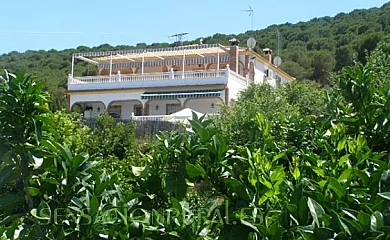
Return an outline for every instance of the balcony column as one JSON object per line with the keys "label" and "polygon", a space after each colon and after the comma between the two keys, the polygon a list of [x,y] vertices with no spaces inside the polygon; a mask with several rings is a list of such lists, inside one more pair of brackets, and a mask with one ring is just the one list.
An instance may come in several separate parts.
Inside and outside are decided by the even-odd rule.
{"label": "balcony column", "polygon": [[182,68],[182,78],[184,78],[185,66],[185,50],[184,48],[183,53]]}
{"label": "balcony column", "polygon": [[111,53],[110,58],[110,63],[109,74],[109,78],[111,82],[112,73],[112,69],[113,57]]}
{"label": "balcony column", "polygon": [[145,55],[145,51],[143,51],[142,58],[141,74],[142,75],[144,75],[144,67]]}
{"label": "balcony column", "polygon": [[71,74],[72,79],[74,76],[74,65],[75,59],[74,55],[72,55],[72,59]]}
{"label": "balcony column", "polygon": [[219,77],[219,72],[220,68],[219,64],[220,66],[220,48],[218,44],[217,60],[217,77]]}

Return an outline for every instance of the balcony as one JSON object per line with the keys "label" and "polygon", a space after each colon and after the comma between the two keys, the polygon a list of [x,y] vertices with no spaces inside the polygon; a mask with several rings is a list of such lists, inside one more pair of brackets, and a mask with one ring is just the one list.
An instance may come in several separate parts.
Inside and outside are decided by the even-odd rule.
{"label": "balcony", "polygon": [[174,86],[185,86],[208,85],[228,84],[229,78],[240,83],[245,86],[247,82],[246,78],[232,71],[227,67],[226,69],[218,70],[214,69],[205,71],[194,71],[176,72],[172,71],[168,72],[146,73],[142,74],[117,74],[109,76],[95,76],[73,77],[69,76],[68,81],[68,90],[71,91],[94,90],[124,89],[129,88],[167,87]]}

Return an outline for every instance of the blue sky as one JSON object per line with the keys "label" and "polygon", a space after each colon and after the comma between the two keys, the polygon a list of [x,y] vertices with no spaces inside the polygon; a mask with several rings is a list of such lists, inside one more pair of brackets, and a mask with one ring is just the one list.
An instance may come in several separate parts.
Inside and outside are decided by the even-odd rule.
{"label": "blue sky", "polygon": [[40,50],[74,48],[81,45],[88,46],[95,46],[105,43],[113,45],[133,45],[140,42],[149,43],[174,41],[167,36],[175,33],[184,32],[190,32],[186,39],[190,40],[198,37],[211,35],[215,33],[239,33],[247,31],[251,28],[250,18],[241,9],[247,9],[249,4],[254,10],[254,29],[261,29],[273,24],[289,22],[307,21],[315,17],[332,16],[340,12],[349,12],[355,9],[378,7],[382,6],[387,0],[280,0],[276,1],[254,0],[193,0],[189,1],[177,0],[87,0],[11,0],[1,2],[0,25],[0,54],[11,51]]}

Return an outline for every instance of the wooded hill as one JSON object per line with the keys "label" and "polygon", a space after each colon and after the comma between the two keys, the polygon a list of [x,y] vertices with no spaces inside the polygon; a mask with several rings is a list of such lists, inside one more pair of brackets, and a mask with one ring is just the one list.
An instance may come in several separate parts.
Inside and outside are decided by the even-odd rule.
{"label": "wooded hill", "polygon": [[[244,47],[249,37],[255,37],[257,44],[255,51],[261,54],[261,49],[266,48],[277,49],[277,29],[280,33],[280,54],[283,59],[282,68],[297,79],[309,79],[324,84],[329,83],[331,73],[339,71],[342,67],[351,65],[355,59],[365,63],[366,54],[374,49],[380,40],[390,33],[390,2],[381,7],[364,10],[355,10],[350,13],[340,13],[333,17],[315,18],[306,22],[299,22],[295,24],[288,23],[270,26],[262,30],[250,31],[236,35],[217,34],[204,38],[203,43],[219,43],[225,45],[229,44],[228,40],[234,37],[240,40]],[[54,110],[66,107],[65,99],[67,76],[70,72],[71,66],[71,54],[75,52],[98,51],[104,51],[122,49],[153,48],[166,47],[174,45],[167,43],[156,43],[149,45],[140,43],[135,46],[112,46],[105,44],[91,48],[84,46],[80,46],[75,49],[41,51],[11,52],[0,56],[0,69],[6,69],[12,72],[24,70],[37,76],[45,81],[47,90],[51,93],[53,100],[51,108]],[[78,63],[74,73],[81,75],[92,75],[96,74],[94,66],[84,63]],[[199,38],[192,41],[185,42],[185,44],[199,43]]]}

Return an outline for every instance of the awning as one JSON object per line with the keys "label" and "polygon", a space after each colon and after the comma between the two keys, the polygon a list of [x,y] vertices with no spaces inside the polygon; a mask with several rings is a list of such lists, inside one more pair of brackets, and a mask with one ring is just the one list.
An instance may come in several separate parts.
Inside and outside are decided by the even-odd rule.
{"label": "awning", "polygon": [[222,93],[223,89],[203,89],[201,90],[190,90],[176,91],[156,92],[146,92],[141,95],[141,99],[146,100],[148,99],[153,100],[167,99],[188,98],[197,98],[216,97],[220,97]]}
{"label": "awning", "polygon": [[200,45],[196,44],[194,45],[190,45],[175,47],[164,48],[150,49],[142,49],[122,50],[102,52],[95,52],[77,53],[73,54],[74,57],[85,61],[93,61],[96,63],[107,63],[111,61],[115,63],[116,62],[122,63],[123,62],[132,62],[154,60],[166,60],[170,58],[174,58],[181,57],[184,55],[188,58],[201,57],[201,58],[210,57],[216,57],[217,55],[224,56],[229,56],[229,48],[223,46],[219,44],[202,44]]}
{"label": "awning", "polygon": [[[144,62],[144,67],[158,67],[165,66],[182,65],[183,63],[183,59],[181,58],[169,58],[171,59],[157,60],[149,60]],[[206,57],[194,57],[184,59],[185,65],[194,65],[212,63],[217,63],[218,61],[218,57],[216,56],[210,56]],[[114,69],[137,68],[141,68],[143,63],[138,61],[134,62],[126,61],[128,62],[115,62],[112,64],[112,68]],[[220,56],[219,61],[221,63],[229,63],[230,61],[230,56]],[[110,69],[110,63],[98,63],[98,68],[101,69]]]}

